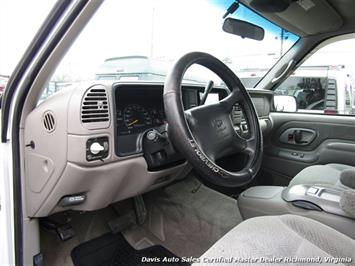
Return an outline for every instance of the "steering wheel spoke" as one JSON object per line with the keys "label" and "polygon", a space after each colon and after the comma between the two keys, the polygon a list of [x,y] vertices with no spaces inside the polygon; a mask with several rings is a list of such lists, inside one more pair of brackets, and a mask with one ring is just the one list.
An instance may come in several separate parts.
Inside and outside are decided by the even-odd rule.
{"label": "steering wheel spoke", "polygon": [[229,152],[227,155],[242,153],[249,155],[253,154],[255,152],[255,148],[256,142],[255,138],[252,138],[246,139],[242,137],[236,132],[235,133],[233,139],[231,142],[232,143],[228,146],[230,147]]}
{"label": "steering wheel spoke", "polygon": [[227,97],[220,101],[219,105],[220,104],[226,112],[226,113],[230,113],[233,108],[235,104],[243,102],[242,94],[239,88],[237,87],[233,89],[233,90]]}
{"label": "steering wheel spoke", "polygon": [[250,156],[252,156],[255,152],[256,143],[256,139],[254,138],[249,138],[251,139],[244,140],[244,148],[242,149],[242,153],[246,154]]}

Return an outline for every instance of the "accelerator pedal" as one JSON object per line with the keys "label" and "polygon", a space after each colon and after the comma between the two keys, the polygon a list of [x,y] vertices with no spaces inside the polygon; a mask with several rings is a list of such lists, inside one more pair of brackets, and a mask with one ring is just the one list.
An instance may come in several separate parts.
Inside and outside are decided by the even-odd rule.
{"label": "accelerator pedal", "polygon": [[142,195],[141,195],[134,197],[134,203],[137,220],[137,224],[139,225],[143,225],[146,220],[147,216],[147,211],[144,200]]}

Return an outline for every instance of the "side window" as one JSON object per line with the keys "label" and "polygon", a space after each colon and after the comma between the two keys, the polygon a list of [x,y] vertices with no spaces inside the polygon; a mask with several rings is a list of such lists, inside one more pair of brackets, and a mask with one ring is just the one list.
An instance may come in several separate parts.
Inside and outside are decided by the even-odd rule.
{"label": "side window", "polygon": [[275,95],[287,95],[295,97],[297,104],[297,112],[325,114],[355,115],[355,90],[354,86],[355,76],[355,38],[350,39],[334,41],[326,45],[319,49],[311,56],[286,79],[275,91]]}

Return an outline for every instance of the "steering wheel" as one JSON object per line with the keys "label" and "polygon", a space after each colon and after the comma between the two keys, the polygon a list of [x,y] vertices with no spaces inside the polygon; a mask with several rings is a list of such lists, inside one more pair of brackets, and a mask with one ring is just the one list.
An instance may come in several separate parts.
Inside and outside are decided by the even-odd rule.
{"label": "steering wheel", "polygon": [[[197,171],[202,177],[215,184],[220,186],[231,187],[236,187],[241,186],[251,181],[255,176],[260,168],[262,157],[263,146],[262,141],[262,135],[257,114],[254,105],[247,91],[237,76],[221,61],[209,54],[200,52],[193,52],[185,55],[178,60],[173,67],[165,82],[163,98],[165,111],[168,123],[168,129],[169,137],[175,146]],[[181,85],[183,77],[187,69],[194,64],[198,64],[203,66],[210,70],[219,76],[231,91],[227,97],[216,103],[207,105],[198,106],[185,111],[183,106]],[[233,126],[231,118],[231,113],[234,105],[238,103],[242,107],[248,126],[250,137],[247,139],[242,138],[236,131]],[[241,169],[235,172],[229,171],[216,164],[217,160],[236,153],[244,153],[248,158]]]}

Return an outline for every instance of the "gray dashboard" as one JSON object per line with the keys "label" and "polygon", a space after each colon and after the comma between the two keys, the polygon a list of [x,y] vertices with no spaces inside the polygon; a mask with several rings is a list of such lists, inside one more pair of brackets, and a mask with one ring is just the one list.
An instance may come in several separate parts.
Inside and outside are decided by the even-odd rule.
{"label": "gray dashboard", "polygon": [[[142,149],[142,136],[148,130],[166,125],[162,99],[163,83],[103,83],[98,84],[80,84],[74,89],[61,92],[49,98],[36,107],[26,118],[24,133],[25,144],[34,143],[24,148],[26,187],[26,205],[29,217],[40,217],[68,209],[81,210],[93,210],[102,208],[114,202],[138,195],[184,177],[191,169],[188,163],[177,157],[176,163],[170,163],[162,167],[154,169],[149,168]],[[265,135],[271,128],[272,124],[269,118],[269,114],[272,97],[272,92],[249,90],[260,118],[260,123]],[[199,104],[200,94],[204,91],[204,86],[192,85],[183,85],[184,94],[183,98],[184,108],[191,108]],[[66,196],[83,196],[84,201],[70,206],[64,206],[60,204]],[[232,115],[236,127],[241,127],[245,122],[241,110],[235,109]],[[219,99],[227,96],[227,90],[221,87],[216,87],[211,93]],[[138,110],[138,118],[130,115]],[[144,118],[144,122],[140,121],[134,122]]]}

